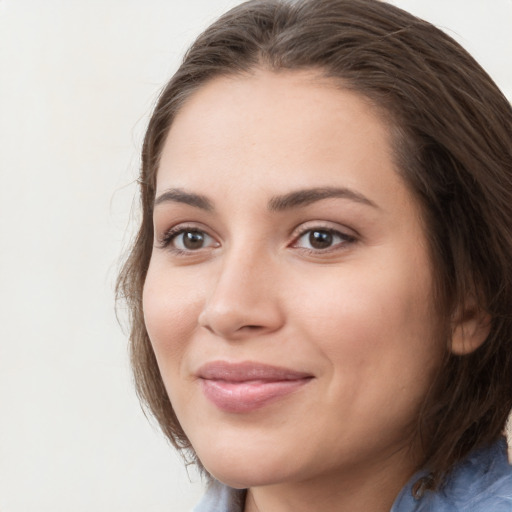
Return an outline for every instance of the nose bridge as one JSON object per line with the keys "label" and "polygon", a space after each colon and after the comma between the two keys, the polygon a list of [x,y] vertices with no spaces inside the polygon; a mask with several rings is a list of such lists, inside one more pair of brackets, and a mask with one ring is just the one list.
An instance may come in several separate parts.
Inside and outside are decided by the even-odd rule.
{"label": "nose bridge", "polygon": [[268,252],[251,244],[242,243],[227,250],[219,264],[217,274],[199,319],[200,324],[216,334],[225,338],[242,336],[250,332],[268,332],[277,329],[282,321],[278,297],[277,282],[275,278],[276,264]]}

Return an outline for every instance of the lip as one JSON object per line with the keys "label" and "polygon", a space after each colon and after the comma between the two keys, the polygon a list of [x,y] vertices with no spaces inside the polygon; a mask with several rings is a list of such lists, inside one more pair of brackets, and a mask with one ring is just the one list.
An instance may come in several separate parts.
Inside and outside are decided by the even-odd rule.
{"label": "lip", "polygon": [[203,365],[197,373],[204,395],[216,406],[224,412],[241,413],[254,411],[272,403],[300,389],[314,378],[312,374],[287,368],[268,365],[250,361],[238,363],[230,363],[223,361],[215,361]]}

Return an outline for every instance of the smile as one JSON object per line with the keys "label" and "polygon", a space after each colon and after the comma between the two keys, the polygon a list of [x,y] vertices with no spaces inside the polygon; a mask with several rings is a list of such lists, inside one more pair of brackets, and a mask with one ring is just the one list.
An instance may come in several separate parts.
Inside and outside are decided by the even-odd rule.
{"label": "smile", "polygon": [[254,411],[272,403],[279,399],[296,391],[313,379],[313,375],[284,368],[265,365],[260,363],[248,362],[235,364],[220,361],[216,361],[203,366],[198,373],[203,393],[214,405],[223,411],[233,413],[241,413]]}

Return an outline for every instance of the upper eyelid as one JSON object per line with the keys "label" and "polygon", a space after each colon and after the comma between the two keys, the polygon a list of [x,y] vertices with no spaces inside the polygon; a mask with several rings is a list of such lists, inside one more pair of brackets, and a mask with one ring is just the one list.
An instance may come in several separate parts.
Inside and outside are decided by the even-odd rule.
{"label": "upper eyelid", "polygon": [[159,229],[155,226],[154,232],[168,233],[172,231],[177,231],[189,229],[199,231],[203,231],[208,234],[211,230],[205,225],[201,222],[193,221],[180,221],[178,222],[173,222],[170,226],[163,229]]}
{"label": "upper eyelid", "polygon": [[[304,221],[294,227],[288,235],[289,243],[293,244],[297,240],[306,233],[315,229],[329,231],[339,234],[346,237],[351,237],[356,239],[361,237],[354,229],[344,226],[332,221],[318,220]],[[219,237],[216,233],[200,222],[190,221],[184,221],[176,224],[164,230],[159,235],[157,229],[155,229],[155,241],[162,247],[169,243],[172,238],[187,230],[203,232],[212,239],[219,241]]]}
{"label": "upper eyelid", "polygon": [[164,230],[160,233],[159,235],[155,229],[155,238],[158,243],[160,247],[165,247],[175,237],[184,232],[189,231],[194,231],[203,232],[212,239],[216,239],[216,237],[207,229],[201,225],[193,222],[185,222],[183,223],[179,223],[169,228]]}
{"label": "upper eyelid", "polygon": [[[185,228],[183,229],[179,229],[176,233],[171,235],[169,239],[169,243],[172,243],[175,249],[182,251],[197,252],[201,250],[207,249],[218,246],[218,242],[216,242],[215,238],[210,235],[203,230],[193,229],[189,229]],[[188,248],[183,249],[176,247],[177,241],[184,233],[192,233],[190,232],[200,233],[204,236],[203,240],[206,244],[208,238],[210,241],[210,245],[206,245],[202,247],[195,249],[186,249]]]}
{"label": "upper eyelid", "polygon": [[345,232],[341,230],[329,228],[308,228],[303,231],[293,238],[291,244],[294,245],[302,238],[308,233],[315,231],[322,231],[329,232],[335,235],[344,240],[344,242],[354,242],[359,239],[355,236]]}
{"label": "upper eyelid", "polygon": [[299,237],[305,233],[312,230],[324,230],[328,231],[337,232],[345,236],[350,236],[356,238],[360,238],[359,233],[353,229],[335,222],[327,221],[308,221],[300,224],[293,229],[290,235],[293,239]]}

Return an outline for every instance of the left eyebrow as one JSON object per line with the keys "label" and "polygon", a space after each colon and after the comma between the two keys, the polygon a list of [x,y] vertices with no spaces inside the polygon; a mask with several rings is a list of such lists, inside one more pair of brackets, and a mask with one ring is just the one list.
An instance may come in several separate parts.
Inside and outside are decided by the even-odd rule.
{"label": "left eyebrow", "polygon": [[375,203],[363,195],[349,188],[344,188],[322,187],[323,188],[302,189],[283,195],[273,197],[268,204],[269,211],[282,211],[308,205],[321,200],[331,198],[341,198],[346,199],[379,209],[376,203]]}

